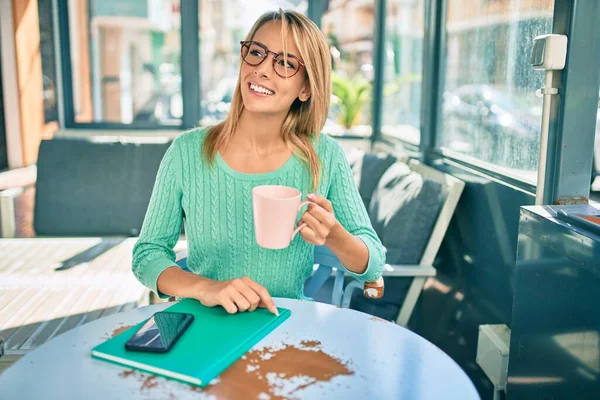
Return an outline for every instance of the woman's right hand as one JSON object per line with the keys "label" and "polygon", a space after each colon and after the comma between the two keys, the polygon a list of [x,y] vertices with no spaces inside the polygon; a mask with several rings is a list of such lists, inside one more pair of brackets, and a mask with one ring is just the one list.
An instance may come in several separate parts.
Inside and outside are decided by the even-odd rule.
{"label": "woman's right hand", "polygon": [[275,315],[279,315],[275,304],[266,288],[247,277],[243,277],[225,281],[218,281],[210,280],[204,281],[201,288],[198,293],[198,299],[204,306],[213,307],[219,305],[223,307],[228,313],[233,314],[237,312],[253,311],[258,307],[262,307],[266,308]]}

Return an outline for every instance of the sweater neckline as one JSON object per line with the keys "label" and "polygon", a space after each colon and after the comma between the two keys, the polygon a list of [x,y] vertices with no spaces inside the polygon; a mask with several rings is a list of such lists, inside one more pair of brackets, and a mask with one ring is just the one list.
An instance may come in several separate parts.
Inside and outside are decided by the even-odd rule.
{"label": "sweater neckline", "polygon": [[288,170],[293,167],[296,162],[296,158],[293,153],[288,159],[282,166],[275,170],[263,173],[259,173],[253,174],[240,172],[232,169],[222,157],[218,150],[216,153],[216,162],[218,167],[225,172],[230,175],[236,178],[249,181],[270,179],[277,178]]}

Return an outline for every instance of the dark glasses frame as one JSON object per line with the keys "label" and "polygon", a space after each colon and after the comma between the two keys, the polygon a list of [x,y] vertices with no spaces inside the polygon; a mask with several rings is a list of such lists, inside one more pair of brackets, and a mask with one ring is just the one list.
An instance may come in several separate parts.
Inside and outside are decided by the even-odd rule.
{"label": "dark glasses frame", "polygon": [[[305,68],[305,65],[299,58],[292,54],[287,53],[287,58],[296,60],[300,66],[292,74],[282,75],[278,73],[275,67],[275,63],[285,54],[281,53],[276,53],[268,49],[263,43],[255,41],[241,41],[240,44],[241,46],[240,53],[243,61],[249,65],[253,66],[257,66],[263,63],[267,59],[269,54],[273,54],[272,64],[274,72],[279,76],[283,78],[290,78],[296,75],[300,71],[301,67]],[[262,60],[257,63],[253,64],[247,61],[244,55],[244,48],[248,49],[247,50],[246,55],[248,54],[251,45],[255,45],[259,47],[265,51],[266,55]]]}

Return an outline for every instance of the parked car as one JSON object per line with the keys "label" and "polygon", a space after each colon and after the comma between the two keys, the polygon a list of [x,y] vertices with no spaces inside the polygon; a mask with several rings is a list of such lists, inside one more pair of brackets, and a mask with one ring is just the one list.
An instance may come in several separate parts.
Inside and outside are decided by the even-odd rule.
{"label": "parked car", "polygon": [[599,90],[598,108],[596,120],[596,129],[594,149],[594,157],[592,167],[591,182],[593,183],[596,177],[600,175],[600,92]]}
{"label": "parked car", "polygon": [[[444,145],[457,151],[497,165],[530,169],[536,169],[538,162],[542,107],[543,101],[532,92],[487,85],[466,85],[459,87],[453,91],[444,93],[443,120],[446,141]],[[591,176],[592,182],[600,173],[600,111],[597,115],[593,168]]]}
{"label": "parked car", "polygon": [[459,87],[453,91],[444,93],[443,112],[443,125],[446,141],[445,146],[471,156],[500,166],[534,169],[537,164],[542,107],[542,99],[536,97],[534,93],[514,90],[510,92],[505,88],[486,85],[466,85]]}
{"label": "parked car", "polygon": [[164,91],[162,92],[154,93],[150,98],[137,112],[134,117],[134,122],[149,122],[161,125],[173,125],[175,126],[181,124],[182,113],[182,102],[181,91],[169,92]]}
{"label": "parked car", "polygon": [[217,84],[214,89],[208,92],[205,97],[201,99],[201,111],[202,125],[207,125],[215,123],[224,119],[229,111],[237,81],[237,76],[222,78]]}
{"label": "parked car", "polygon": [[56,103],[56,88],[54,82],[48,76],[44,75],[42,76],[43,82],[43,94],[44,116],[46,122],[52,121],[56,121],[58,119]]}

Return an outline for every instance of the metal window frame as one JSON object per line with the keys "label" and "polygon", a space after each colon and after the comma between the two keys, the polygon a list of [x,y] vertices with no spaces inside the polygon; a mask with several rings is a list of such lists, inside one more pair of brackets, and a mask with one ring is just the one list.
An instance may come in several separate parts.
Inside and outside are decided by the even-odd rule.
{"label": "metal window frame", "polygon": [[107,122],[99,122],[83,123],[75,121],[75,112],[73,92],[71,50],[68,0],[56,0],[56,17],[58,36],[59,67],[57,70],[60,75],[60,90],[61,106],[59,106],[59,120],[64,128],[71,129],[110,130],[171,130],[188,129],[198,125],[200,120],[200,68],[198,31],[199,21],[199,1],[181,1],[181,26],[180,30],[181,40],[181,57],[182,61],[181,72],[181,87],[183,107],[182,124],[164,125],[153,123],[137,122],[130,124]]}
{"label": "metal window frame", "polygon": [[[596,2],[585,2],[574,0],[555,0],[552,33],[565,34],[570,38],[565,69],[560,73],[555,74],[554,86],[560,88],[560,98],[551,114],[544,200],[544,204],[584,203],[588,201],[593,158],[594,142],[598,95],[600,83],[600,58],[594,56],[600,53],[600,30],[596,21],[600,20],[600,4]],[[476,164],[457,153],[440,148],[442,97],[445,73],[446,20],[448,0],[426,0],[426,37],[424,53],[422,117],[421,143],[420,148],[423,159],[429,164],[439,160],[477,173],[535,196],[535,185],[515,177],[510,177],[493,168]],[[589,98],[588,102],[581,102],[582,97]],[[569,136],[566,132],[579,132]]]}
{"label": "metal window frame", "polygon": [[382,135],[381,129],[383,108],[383,92],[385,68],[385,48],[387,9],[386,0],[377,0],[374,43],[376,51],[374,59],[374,68],[375,72],[373,100],[373,133],[370,141],[374,144],[380,142],[392,146],[399,144],[413,157],[425,162],[429,162],[432,155],[431,151],[435,148],[437,141],[441,108],[436,105],[441,104],[443,81],[443,65],[444,59],[442,54],[445,44],[445,30],[446,0],[424,0],[424,24],[422,57],[422,71],[420,115],[420,140],[418,145],[403,140]]}
{"label": "metal window frame", "polygon": [[322,0],[308,0],[307,15],[317,26],[317,27],[321,28],[322,17],[324,10],[325,2]]}
{"label": "metal window frame", "polygon": [[[72,76],[71,54],[68,0],[54,0],[55,48],[58,53],[57,64],[59,111],[59,121],[61,126],[68,129],[111,130],[171,130],[189,129],[200,125],[201,115],[200,105],[201,99],[200,93],[201,89],[200,40],[198,36],[199,28],[199,1],[181,1],[181,53],[182,65],[181,69],[182,80],[181,85],[183,108],[182,125],[163,125],[152,123],[137,123],[127,124],[104,122],[81,123],[75,121],[75,114],[72,79],[66,78]],[[307,16],[320,27],[325,4],[323,0],[308,0]]]}
{"label": "metal window frame", "polygon": [[373,147],[377,141],[381,141],[382,135],[381,129],[382,125],[383,99],[383,93],[385,66],[385,44],[386,28],[387,0],[375,0],[375,7],[374,36],[373,38],[374,46],[373,62],[374,72],[374,76],[372,94],[373,103],[372,104],[372,128],[370,140]]}
{"label": "metal window frame", "polygon": [[181,84],[183,108],[182,125],[182,129],[188,129],[199,125],[201,114],[200,106],[201,102],[200,94],[201,90],[201,81],[200,77],[201,71],[200,59],[199,24],[199,1],[187,1],[181,1],[181,49],[182,79]]}
{"label": "metal window frame", "polygon": [[425,9],[425,36],[423,54],[423,72],[421,112],[421,133],[420,144],[421,160],[426,163],[431,163],[435,157],[432,150],[437,148],[441,132],[440,126],[443,95],[443,90],[445,83],[445,77],[444,72],[446,68],[445,57],[447,33],[446,32],[447,0],[426,0]]}
{"label": "metal window frame", "polygon": [[588,202],[590,191],[590,180],[592,169],[600,79],[600,27],[597,22],[600,18],[600,1],[555,0],[553,23],[553,33],[567,35],[568,39],[567,56],[565,68],[553,76],[553,86],[559,88],[558,100],[551,110],[548,138],[548,147],[543,198],[543,204],[583,204]]}

